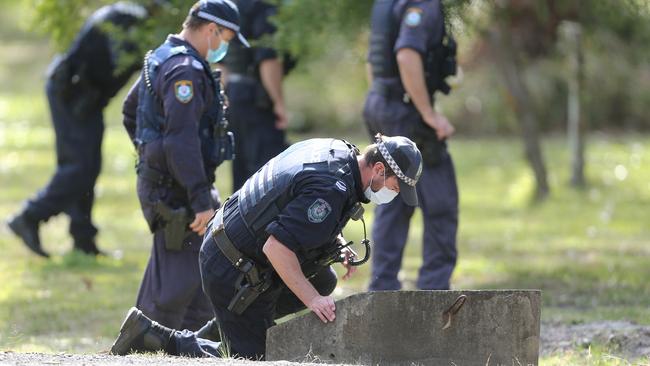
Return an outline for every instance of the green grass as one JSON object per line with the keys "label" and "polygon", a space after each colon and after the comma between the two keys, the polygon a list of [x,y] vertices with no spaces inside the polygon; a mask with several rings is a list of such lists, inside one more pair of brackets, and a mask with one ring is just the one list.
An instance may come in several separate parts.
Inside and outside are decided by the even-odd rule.
{"label": "green grass", "polygon": [[[457,138],[450,144],[456,163],[461,200],[459,240],[459,262],[452,281],[456,289],[499,288],[538,288],[543,290],[543,320],[569,322],[626,319],[649,325],[650,277],[649,255],[650,219],[650,137],[632,134],[620,136],[589,135],[587,154],[588,189],[578,191],[568,188],[568,155],[564,138],[552,136],[543,142],[553,191],[548,201],[531,205],[532,176],[524,160],[520,141],[515,137],[469,139]],[[68,220],[60,215],[41,227],[41,234],[45,248],[55,256],[50,262],[32,256],[3,225],[0,229],[0,350],[59,352],[97,352],[108,348],[127,309],[134,304],[137,290],[149,253],[151,241],[135,195],[134,152],[121,126],[119,94],[106,112],[106,133],[103,147],[104,165],[98,184],[94,217],[100,228],[99,245],[114,255],[109,258],[92,259],[69,252],[72,243],[67,233]],[[54,168],[53,135],[43,89],[43,74],[50,56],[42,55],[48,44],[37,38],[22,37],[16,38],[3,37],[2,51],[11,50],[11,57],[0,59],[0,217],[4,218],[20,209],[22,202],[46,184]],[[629,361],[610,356],[610,350],[596,346],[590,351],[580,349],[541,360],[546,365],[627,365]],[[411,230],[402,274],[406,288],[413,288],[420,262],[422,218],[417,213]],[[370,266],[364,266],[357,277],[340,285],[339,296],[365,289]],[[224,196],[230,193],[230,176],[227,164],[219,169],[218,186]],[[353,222],[345,233],[358,242],[361,236],[361,225]],[[352,140],[365,145],[363,131],[353,131]],[[0,27],[0,35],[13,32],[5,22]]]}

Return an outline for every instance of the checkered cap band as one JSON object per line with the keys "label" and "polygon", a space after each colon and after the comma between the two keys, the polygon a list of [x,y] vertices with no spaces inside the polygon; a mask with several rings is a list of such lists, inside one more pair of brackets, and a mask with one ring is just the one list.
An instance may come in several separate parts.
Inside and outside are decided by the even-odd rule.
{"label": "checkered cap band", "polygon": [[401,180],[410,186],[415,187],[416,183],[416,180],[409,177],[405,175],[390,154],[384,143],[381,139],[377,139],[377,145],[378,149],[390,167],[400,180]]}

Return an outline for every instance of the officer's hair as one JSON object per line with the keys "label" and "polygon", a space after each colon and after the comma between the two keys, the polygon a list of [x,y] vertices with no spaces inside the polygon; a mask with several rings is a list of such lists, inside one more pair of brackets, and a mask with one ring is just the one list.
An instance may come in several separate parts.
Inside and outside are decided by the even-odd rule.
{"label": "officer's hair", "polygon": [[367,165],[368,166],[373,167],[377,162],[381,162],[384,166],[385,170],[385,175],[387,178],[395,175],[395,174],[388,164],[383,156],[379,150],[376,144],[371,144],[364,149],[363,153],[364,159]]}
{"label": "officer's hair", "polygon": [[204,25],[209,23],[210,21],[206,20],[195,15],[198,11],[198,10],[201,5],[201,1],[196,1],[190,10],[188,15],[182,24],[184,28],[192,30],[196,30],[200,28]]}
{"label": "officer's hair", "polygon": [[183,27],[190,30],[197,30],[204,26],[205,25],[210,23],[211,21],[200,18],[196,16],[189,14],[191,15],[188,15],[183,23]]}

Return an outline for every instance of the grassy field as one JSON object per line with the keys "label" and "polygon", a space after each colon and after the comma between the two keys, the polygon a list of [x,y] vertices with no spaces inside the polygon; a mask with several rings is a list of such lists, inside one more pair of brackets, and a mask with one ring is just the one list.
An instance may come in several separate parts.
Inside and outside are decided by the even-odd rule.
{"label": "grassy field", "polygon": [[[568,188],[568,155],[564,139],[556,136],[545,139],[544,146],[553,192],[545,203],[534,205],[530,203],[533,182],[517,137],[469,139],[458,138],[450,145],[456,162],[461,199],[458,266],[453,278],[453,286],[458,289],[505,288],[534,288],[543,290],[543,320],[576,323],[597,320],[630,320],[650,325],[650,265],[650,209],[650,137],[632,134],[617,136],[591,134],[587,149],[588,189],[578,191]],[[135,195],[134,152],[121,126],[119,95],[106,112],[107,128],[103,147],[104,165],[97,187],[97,198],[94,217],[100,228],[99,245],[111,253],[112,257],[95,259],[68,252],[72,244],[67,232],[68,221],[64,216],[55,217],[40,229],[45,248],[55,256],[51,261],[44,261],[30,254],[4,225],[0,229],[0,350],[58,352],[97,352],[108,348],[127,309],[134,304],[137,289],[150,249],[150,238]],[[0,46],[5,56],[0,60],[0,218],[5,218],[20,209],[22,202],[46,184],[54,168],[53,135],[43,89],[43,73],[50,58],[48,44],[40,38],[16,31],[6,14],[0,14],[0,34],[7,35]],[[546,365],[625,365],[632,361],[609,356],[615,350],[596,345],[590,350],[578,349],[541,360]],[[402,274],[406,288],[412,288],[420,261],[421,218],[416,216],[411,232]],[[365,289],[370,266],[365,266],[358,277],[341,285],[338,296]],[[229,166],[222,166],[218,173],[218,186],[224,196],[230,193]],[[360,239],[361,227],[353,223],[347,232],[350,238]],[[361,145],[365,143],[362,131],[355,131],[350,138]]]}

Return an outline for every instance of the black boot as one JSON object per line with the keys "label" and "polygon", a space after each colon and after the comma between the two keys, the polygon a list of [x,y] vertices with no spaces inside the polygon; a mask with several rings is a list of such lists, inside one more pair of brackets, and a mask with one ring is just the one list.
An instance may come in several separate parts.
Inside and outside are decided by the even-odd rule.
{"label": "black boot", "polygon": [[50,256],[41,248],[41,244],[39,236],[39,222],[31,219],[23,212],[15,216],[7,222],[8,226],[17,236],[21,238],[23,242],[31,251],[40,256],[47,258]]}
{"label": "black boot", "polygon": [[196,337],[209,340],[216,342],[221,342],[221,333],[219,325],[217,320],[218,319],[214,318],[209,321],[200,329],[195,333]]}
{"label": "black boot", "polygon": [[106,254],[97,247],[95,242],[93,239],[87,240],[80,240],[74,239],[74,250],[77,250],[84,254],[88,255],[97,256],[105,256]]}
{"label": "black boot", "polygon": [[126,318],[122,324],[118,338],[115,341],[111,348],[110,353],[114,355],[125,355],[132,352],[155,352],[167,349],[174,331],[171,329],[163,326],[145,316],[141,311],[134,307],[132,307],[127,314]]}

